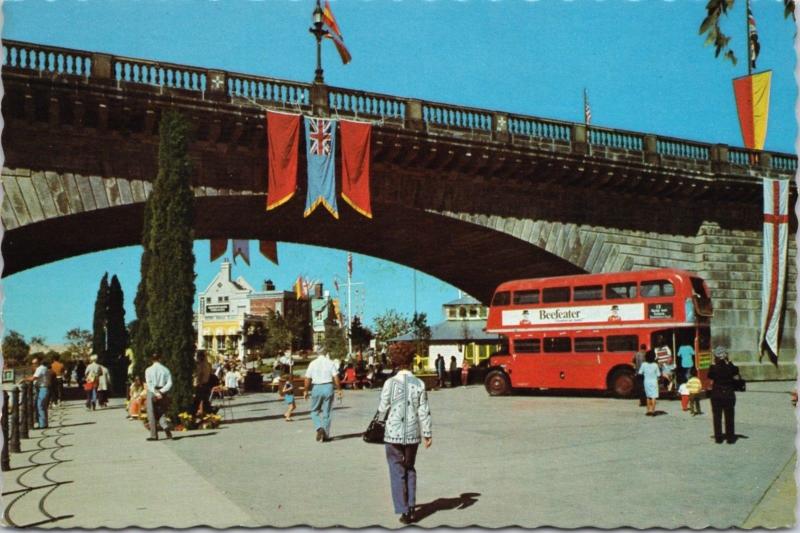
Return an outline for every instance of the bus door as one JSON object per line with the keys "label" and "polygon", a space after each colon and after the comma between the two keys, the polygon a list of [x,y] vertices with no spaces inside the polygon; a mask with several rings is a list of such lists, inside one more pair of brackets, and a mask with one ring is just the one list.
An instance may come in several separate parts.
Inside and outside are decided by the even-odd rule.
{"label": "bus door", "polygon": [[709,389],[711,384],[707,377],[708,371],[712,363],[711,342],[711,334],[709,325],[696,327],[695,362],[695,366],[698,371],[698,376],[702,381],[704,389]]}

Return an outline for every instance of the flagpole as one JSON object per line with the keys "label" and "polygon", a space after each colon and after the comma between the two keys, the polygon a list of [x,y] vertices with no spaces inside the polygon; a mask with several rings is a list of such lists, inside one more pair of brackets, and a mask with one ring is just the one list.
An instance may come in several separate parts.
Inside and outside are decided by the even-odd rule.
{"label": "flagpole", "polygon": [[751,42],[750,29],[750,0],[746,0],[745,5],[746,6],[745,13],[746,27],[745,40],[747,45],[746,54],[746,60],[748,72],[749,77],[752,73],[752,62],[751,58],[753,43]]}
{"label": "flagpole", "polygon": [[313,27],[309,28],[309,32],[315,36],[316,40],[316,66],[314,82],[316,84],[324,84],[324,76],[321,61],[321,41],[327,32],[322,29],[323,24],[322,19],[323,12],[320,4],[320,0],[317,0],[315,8],[312,15],[313,19]]}
{"label": "flagpole", "polygon": [[347,322],[348,348],[348,356],[351,357],[352,355],[352,341],[351,328],[352,324],[351,301],[351,279],[352,275],[351,268],[348,268],[347,286],[348,290],[347,295],[347,313],[348,317]]}

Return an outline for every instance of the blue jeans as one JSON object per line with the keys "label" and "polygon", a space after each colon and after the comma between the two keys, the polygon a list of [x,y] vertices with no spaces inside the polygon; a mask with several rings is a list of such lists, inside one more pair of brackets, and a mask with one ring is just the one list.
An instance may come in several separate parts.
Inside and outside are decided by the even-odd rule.
{"label": "blue jeans", "polygon": [[387,462],[389,467],[390,481],[394,510],[396,514],[404,514],[412,511],[416,503],[416,477],[415,462],[418,444],[405,445],[385,443],[385,447]]}
{"label": "blue jeans", "polygon": [[48,418],[47,414],[49,395],[49,389],[46,387],[41,387],[38,389],[37,400],[37,405],[39,428],[48,428]]}
{"label": "blue jeans", "polygon": [[327,383],[325,384],[318,384],[314,385],[311,394],[311,400],[310,415],[316,430],[321,428],[325,431],[326,435],[330,435],[331,413],[333,398],[333,383]]}

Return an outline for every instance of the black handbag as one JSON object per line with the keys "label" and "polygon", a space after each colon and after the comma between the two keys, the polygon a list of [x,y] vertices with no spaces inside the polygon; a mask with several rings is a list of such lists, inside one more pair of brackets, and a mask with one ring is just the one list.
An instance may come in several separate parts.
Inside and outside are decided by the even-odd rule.
{"label": "black handbag", "polygon": [[737,392],[745,392],[746,390],[746,383],[744,379],[743,379],[739,376],[737,376],[737,377],[733,379],[733,390]]}
{"label": "black handbag", "polygon": [[363,440],[368,443],[375,444],[384,444],[385,426],[385,420],[380,420],[379,418],[380,412],[377,412],[370,422],[366,430],[363,434]]}

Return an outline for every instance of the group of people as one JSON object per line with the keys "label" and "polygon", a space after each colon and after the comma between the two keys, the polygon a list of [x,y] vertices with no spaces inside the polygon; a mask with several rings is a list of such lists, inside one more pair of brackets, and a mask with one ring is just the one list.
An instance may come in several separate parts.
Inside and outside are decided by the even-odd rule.
{"label": "group of people", "polygon": [[444,388],[448,380],[451,388],[459,385],[466,386],[469,380],[470,365],[468,359],[464,356],[460,369],[455,356],[450,356],[449,366],[446,367],[445,359],[441,354],[437,354],[435,362],[435,367],[437,375],[437,387]]}
{"label": "group of people", "polygon": [[102,408],[108,407],[108,399],[111,382],[111,377],[108,368],[98,362],[98,357],[95,353],[90,356],[90,363],[86,366],[82,386],[86,394],[85,406],[87,410],[95,410],[98,404]]}
{"label": "group of people", "polygon": [[[713,382],[709,394],[712,410],[714,437],[716,443],[726,442],[732,444],[736,441],[735,426],[735,416],[736,390],[740,388],[743,382],[738,367],[730,361],[727,348],[718,345],[713,351],[714,361],[708,371],[708,378]],[[663,377],[664,367],[657,362],[657,349],[646,350],[646,346],[642,345],[634,357],[634,366],[640,379],[640,391],[646,401],[647,410],[646,415],[655,416],[656,401],[659,397],[659,379]],[[681,373],[678,377],[680,393],[688,398],[688,409],[692,415],[702,414],[700,407],[700,397],[703,385],[697,375],[697,369],[694,365],[694,350],[688,345],[683,345],[677,350],[681,363]],[[667,364],[667,373],[670,370]]]}
{"label": "group of people", "polygon": [[32,383],[36,400],[36,415],[38,427],[43,429],[48,427],[48,419],[49,405],[59,405],[64,399],[64,379],[68,372],[68,368],[60,360],[60,356],[56,354],[49,361],[43,357],[34,357],[31,363],[34,370],[32,375],[24,378],[20,382]]}

